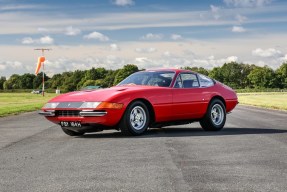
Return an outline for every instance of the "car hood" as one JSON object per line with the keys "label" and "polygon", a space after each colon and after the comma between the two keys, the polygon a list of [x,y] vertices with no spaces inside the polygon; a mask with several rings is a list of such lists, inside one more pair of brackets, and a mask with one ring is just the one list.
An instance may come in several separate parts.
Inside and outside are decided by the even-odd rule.
{"label": "car hood", "polygon": [[146,90],[146,91],[152,89],[160,89],[164,87],[144,86],[140,86],[136,85],[138,86],[118,86],[109,88],[94,90],[77,91],[64,94],[58,96],[50,100],[49,102],[77,102],[81,101],[85,102],[100,101],[107,101],[112,98],[124,92],[130,92]]}

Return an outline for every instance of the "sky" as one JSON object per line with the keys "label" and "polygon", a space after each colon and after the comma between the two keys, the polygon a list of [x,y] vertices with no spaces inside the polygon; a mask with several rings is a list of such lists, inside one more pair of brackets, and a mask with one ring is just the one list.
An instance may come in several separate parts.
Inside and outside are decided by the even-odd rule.
{"label": "sky", "polygon": [[48,48],[52,50],[45,53],[46,58],[45,65],[45,71],[49,76],[66,71],[84,70],[92,68],[103,67],[107,69],[118,69],[127,64],[135,64],[141,69],[163,68],[202,67],[209,69],[220,66],[227,62],[234,61],[262,66],[267,65],[274,69],[278,68],[283,62],[287,61],[287,1],[281,0],[203,0],[199,1],[185,0],[91,0],[41,0],[0,0],[0,76],[8,77],[14,74],[34,73],[38,57],[42,53],[33,49],[38,48]]}

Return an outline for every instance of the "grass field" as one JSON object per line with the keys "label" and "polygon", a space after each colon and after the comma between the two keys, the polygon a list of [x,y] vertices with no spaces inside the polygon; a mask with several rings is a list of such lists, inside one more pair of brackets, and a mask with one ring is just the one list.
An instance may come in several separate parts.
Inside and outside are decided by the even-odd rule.
{"label": "grass field", "polygon": [[[42,95],[27,93],[0,93],[0,117],[9,115],[13,114],[17,114],[30,111],[38,110],[50,99],[57,94],[47,93],[44,98]],[[239,100],[240,104],[256,106],[267,108],[279,109],[283,110],[287,110],[287,92],[267,92],[269,93],[264,92],[258,93],[237,93]]]}
{"label": "grass field", "polygon": [[55,96],[56,96],[56,94],[46,93],[44,98],[43,96],[39,94],[23,93],[0,93],[0,117],[9,115],[13,114],[17,114],[23,112],[34,111],[39,109],[50,99]]}
{"label": "grass field", "polygon": [[267,108],[285,110],[287,110],[287,92],[259,92],[257,93],[238,93],[238,99],[240,104],[256,106]]}

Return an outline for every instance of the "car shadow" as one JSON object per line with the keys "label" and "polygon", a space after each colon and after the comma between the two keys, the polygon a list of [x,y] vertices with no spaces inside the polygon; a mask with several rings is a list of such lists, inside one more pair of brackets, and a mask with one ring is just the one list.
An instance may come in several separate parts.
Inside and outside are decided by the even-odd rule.
{"label": "car shadow", "polygon": [[229,128],[227,127],[220,131],[210,132],[205,131],[201,128],[194,128],[172,127],[168,127],[166,128],[154,128],[150,129],[144,134],[140,136],[127,136],[123,135],[120,131],[110,132],[112,131],[105,132],[107,131],[86,134],[82,136],[79,137],[82,138],[88,138],[86,139],[93,138],[132,138],[130,137],[137,138],[142,138],[163,137],[188,137],[209,136],[215,136],[236,135],[241,135],[262,134],[272,134],[287,133],[287,130],[282,129],[270,128]]}

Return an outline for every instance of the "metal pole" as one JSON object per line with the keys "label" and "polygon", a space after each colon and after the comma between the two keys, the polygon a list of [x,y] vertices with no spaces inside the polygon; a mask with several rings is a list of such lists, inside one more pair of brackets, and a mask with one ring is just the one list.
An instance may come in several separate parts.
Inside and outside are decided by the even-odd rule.
{"label": "metal pole", "polygon": [[[43,77],[42,80],[42,95],[44,98],[45,84],[45,78],[44,67],[44,63],[43,61],[42,66]],[[42,56],[44,56],[44,49],[42,49]]]}
{"label": "metal pole", "polygon": [[44,98],[45,84],[45,79],[44,66],[44,61],[42,65],[43,73],[42,86],[42,94]]}
{"label": "metal pole", "polygon": [[[45,78],[44,65],[44,61],[42,64],[42,71],[43,75],[42,80],[42,94],[44,98],[45,86]],[[42,52],[42,56],[44,56],[44,51],[47,50],[45,51],[49,51],[52,49],[39,48],[37,49],[33,49],[36,50],[41,50]]]}

